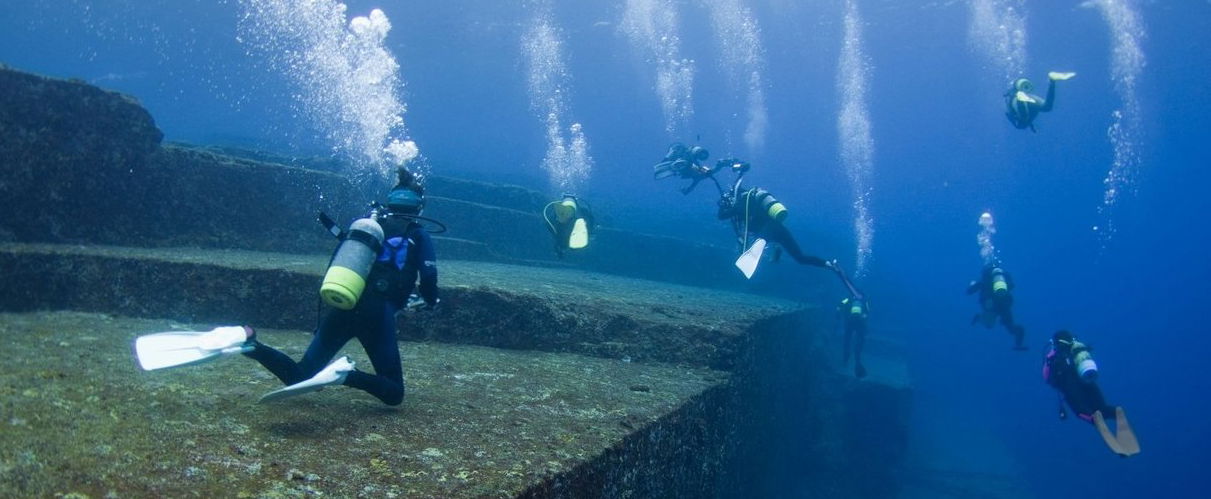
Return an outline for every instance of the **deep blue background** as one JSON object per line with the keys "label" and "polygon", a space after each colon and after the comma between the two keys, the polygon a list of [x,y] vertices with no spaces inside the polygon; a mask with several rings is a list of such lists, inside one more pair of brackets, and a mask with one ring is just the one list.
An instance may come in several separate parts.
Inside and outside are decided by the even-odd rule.
{"label": "deep blue background", "polygon": [[[1101,14],[1074,1],[1028,2],[1028,76],[1040,82],[1050,69],[1077,71],[1079,77],[1060,86],[1057,111],[1040,118],[1038,135],[1012,129],[1000,114],[1001,79],[968,47],[966,2],[858,1],[865,21],[865,51],[873,66],[869,100],[876,149],[872,209],[876,222],[874,259],[864,285],[877,304],[874,330],[907,344],[919,397],[916,438],[965,456],[969,471],[1015,474],[1041,497],[1200,496],[1211,481],[1205,473],[1210,381],[1203,366],[1211,345],[1204,319],[1209,295],[1207,202],[1211,63],[1211,5],[1205,2],[1137,2],[1148,35],[1143,45],[1148,62],[1139,84],[1142,130],[1138,176],[1113,213],[1118,233],[1105,245],[1090,228],[1105,221],[1097,212],[1112,154],[1106,131],[1119,100],[1109,76],[1110,36]],[[172,2],[42,0],[0,3],[0,61],[18,69],[85,80],[131,94],[148,107],[170,140],[254,146],[304,154],[326,151],[317,131],[291,111],[289,79],[268,71],[259,53],[238,41],[241,7],[234,1],[182,0]],[[841,2],[750,1],[763,30],[770,128],[763,151],[745,151],[736,113],[706,11],[698,2],[681,2],[683,54],[696,60],[694,125],[683,141],[701,140],[718,158],[730,152],[754,160],[751,182],[770,186],[792,209],[791,227],[813,251],[852,262],[849,186],[837,153],[835,77],[841,34]],[[522,1],[350,1],[353,15],[381,6],[395,25],[387,41],[401,63],[409,130],[439,173],[463,173],[548,188],[539,166],[545,148],[542,125],[529,108],[519,41],[534,12]],[[652,182],[649,168],[673,138],[664,133],[649,65],[638,59],[618,27],[622,2],[558,2],[556,9],[572,77],[571,120],[583,122],[597,164],[586,190],[611,225],[724,243],[730,230],[713,220],[714,201],[707,188],[683,197],[670,182]],[[985,209],[997,215],[997,248],[1018,282],[1017,313],[1038,350],[1055,328],[1069,328],[1095,347],[1109,401],[1127,406],[1145,452],[1123,461],[1107,452],[1091,428],[1079,421],[1056,421],[1054,396],[1039,378],[1039,352],[1011,353],[1007,334],[967,326],[976,304],[962,290],[979,269],[976,218]],[[773,269],[803,274],[803,290],[782,290],[803,299],[822,300],[820,272],[783,265]],[[938,422],[959,422],[976,430],[956,430]],[[971,435],[991,435],[994,449]],[[841,298],[830,282],[824,298]]]}

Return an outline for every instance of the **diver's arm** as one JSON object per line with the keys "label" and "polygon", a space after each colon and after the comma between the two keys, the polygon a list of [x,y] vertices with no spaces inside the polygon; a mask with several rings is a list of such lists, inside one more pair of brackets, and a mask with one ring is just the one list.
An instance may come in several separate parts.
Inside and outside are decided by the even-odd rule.
{"label": "diver's arm", "polygon": [[981,281],[974,281],[974,280],[970,282],[966,292],[968,295],[976,293],[979,289],[981,285]]}
{"label": "diver's arm", "polygon": [[418,292],[428,306],[436,306],[438,299],[438,272],[434,247],[429,233],[422,229],[413,231],[412,237],[418,257],[416,261],[420,278]]}

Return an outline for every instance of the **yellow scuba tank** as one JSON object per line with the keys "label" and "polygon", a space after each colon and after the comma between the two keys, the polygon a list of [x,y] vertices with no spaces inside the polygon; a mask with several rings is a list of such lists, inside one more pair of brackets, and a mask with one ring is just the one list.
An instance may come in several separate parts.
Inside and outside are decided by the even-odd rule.
{"label": "yellow scuba tank", "polygon": [[383,228],[372,218],[361,218],[352,223],[346,237],[338,248],[325,275],[320,291],[321,296],[326,303],[338,309],[349,310],[355,306],[365,288],[367,278],[381,248],[384,237]]}
{"label": "yellow scuba tank", "polygon": [[[589,231],[586,219],[580,215],[581,209],[575,196],[565,194],[563,200],[550,202],[547,207],[550,208],[556,222],[561,226],[565,226],[571,222],[572,225],[567,243],[568,249],[582,249],[588,246],[589,238]],[[552,232],[557,234],[560,232],[551,221],[544,208],[544,217],[551,228]]]}
{"label": "yellow scuba tank", "polygon": [[770,219],[780,222],[784,221],[788,215],[788,209],[771,194],[763,189],[755,188],[749,192],[749,196],[755,196],[759,204],[761,211],[768,215]]}
{"label": "yellow scuba tank", "polygon": [[998,268],[992,271],[992,288],[994,292],[998,294],[1005,293],[1009,291],[1008,283],[1004,275],[1004,271]]}

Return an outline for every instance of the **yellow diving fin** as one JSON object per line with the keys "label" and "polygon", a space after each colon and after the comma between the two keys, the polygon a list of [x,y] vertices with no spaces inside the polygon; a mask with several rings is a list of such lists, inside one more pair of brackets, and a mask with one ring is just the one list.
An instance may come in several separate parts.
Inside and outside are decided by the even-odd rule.
{"label": "yellow diving fin", "polygon": [[1116,407],[1116,418],[1117,440],[1125,458],[1139,453],[1140,449],[1138,441],[1125,415],[1125,411],[1120,407]]}
{"label": "yellow diving fin", "polygon": [[1117,439],[1107,426],[1101,411],[1094,412],[1094,424],[1100,434],[1108,447],[1116,454],[1126,457],[1127,455]]}
{"label": "yellow diving fin", "polygon": [[1039,103],[1035,99],[1028,94],[1019,90],[1015,95],[1015,99],[1020,102],[1031,103]]}
{"label": "yellow diving fin", "polygon": [[568,245],[570,249],[582,249],[588,246],[589,233],[586,222],[584,218],[577,218],[574,223],[569,239]]}
{"label": "yellow diving fin", "polygon": [[1053,71],[1048,73],[1049,79],[1053,81],[1065,81],[1070,79],[1077,75],[1075,72],[1057,72]]}

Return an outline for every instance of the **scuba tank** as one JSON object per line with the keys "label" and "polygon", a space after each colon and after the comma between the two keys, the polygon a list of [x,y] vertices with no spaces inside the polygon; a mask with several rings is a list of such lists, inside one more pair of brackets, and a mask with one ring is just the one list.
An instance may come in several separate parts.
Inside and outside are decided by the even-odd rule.
{"label": "scuba tank", "polygon": [[1098,369],[1096,363],[1093,359],[1090,349],[1082,343],[1074,340],[1071,349],[1071,361],[1083,381],[1091,383],[1096,380],[1098,373]]}
{"label": "scuba tank", "polygon": [[999,294],[1007,293],[1009,290],[1008,283],[1005,277],[1003,269],[998,268],[994,268],[991,272],[992,288],[994,293]]}
{"label": "scuba tank", "polygon": [[[570,223],[572,224],[568,237],[567,245],[568,249],[582,249],[588,246],[589,230],[588,223],[585,217],[580,215],[582,211],[579,200],[574,196],[569,194],[564,194],[562,200],[552,202],[547,205],[555,220],[561,226],[565,226]],[[544,209],[543,215],[554,234],[559,234],[560,231],[547,213],[547,209]]]}
{"label": "scuba tank", "polygon": [[366,286],[366,280],[383,244],[384,234],[382,227],[371,217],[357,219],[351,224],[346,237],[339,246],[331,261],[321,286],[320,293],[326,303],[341,310],[349,310],[354,308]]}
{"label": "scuba tank", "polygon": [[756,200],[761,211],[768,215],[774,221],[781,222],[785,220],[788,214],[788,209],[771,194],[763,189],[759,188],[753,188],[745,195],[751,200]]}

